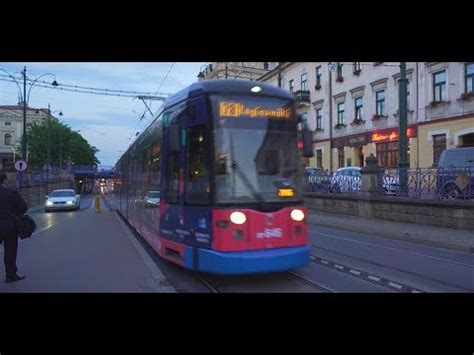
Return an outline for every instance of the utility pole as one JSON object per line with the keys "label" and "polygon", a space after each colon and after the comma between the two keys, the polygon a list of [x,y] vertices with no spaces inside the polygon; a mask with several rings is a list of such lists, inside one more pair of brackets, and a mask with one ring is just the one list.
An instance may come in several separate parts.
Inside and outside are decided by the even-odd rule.
{"label": "utility pole", "polygon": [[408,196],[408,170],[409,165],[407,153],[408,149],[407,124],[407,88],[406,67],[406,62],[401,62],[400,65],[399,94],[399,162],[399,176],[400,196]]}
{"label": "utility pole", "polygon": [[23,78],[23,142],[22,151],[23,159],[27,159],[27,131],[26,133],[27,128],[26,107],[26,67],[25,65],[23,72],[22,70]]}
{"label": "utility pole", "polygon": [[50,104],[48,104],[48,126],[47,145],[47,176],[48,192],[49,190],[50,173],[51,159],[51,113]]}
{"label": "utility pole", "polygon": [[328,69],[329,73],[329,89],[328,94],[329,98],[328,103],[329,101],[329,130],[330,152],[329,157],[330,163],[329,172],[333,172],[333,140],[332,136],[333,132],[333,128],[332,121],[333,123],[332,117],[333,119],[332,112],[332,71]]}
{"label": "utility pole", "polygon": [[59,165],[61,169],[62,166],[62,132],[60,132],[59,139]]}
{"label": "utility pole", "polygon": [[281,88],[281,83],[282,85],[281,80],[282,82],[281,71],[281,62],[278,62],[278,87]]}

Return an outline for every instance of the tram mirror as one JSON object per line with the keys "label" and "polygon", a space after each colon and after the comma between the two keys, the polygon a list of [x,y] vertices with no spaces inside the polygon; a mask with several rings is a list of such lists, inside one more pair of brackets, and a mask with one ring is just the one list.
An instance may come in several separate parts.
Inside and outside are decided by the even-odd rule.
{"label": "tram mirror", "polygon": [[181,143],[180,142],[180,131],[179,126],[175,124],[171,124],[169,127],[169,133],[168,131],[169,137],[169,152],[172,153],[176,153],[180,152]]}
{"label": "tram mirror", "polygon": [[313,135],[311,131],[307,129],[303,129],[302,131],[303,147],[303,156],[306,158],[310,158],[314,156],[313,147]]}

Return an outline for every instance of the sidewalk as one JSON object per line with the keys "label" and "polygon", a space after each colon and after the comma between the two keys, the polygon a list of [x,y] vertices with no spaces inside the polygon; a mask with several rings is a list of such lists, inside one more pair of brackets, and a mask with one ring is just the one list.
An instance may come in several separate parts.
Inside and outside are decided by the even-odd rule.
{"label": "sidewalk", "polygon": [[426,225],[367,218],[355,216],[329,213],[309,210],[308,222],[311,224],[339,229],[355,232],[364,233],[387,238],[407,241],[471,253],[474,251],[474,231],[445,228],[430,226]]}
{"label": "sidewalk", "polygon": [[4,272],[4,264],[0,262],[0,292],[91,292],[95,293],[110,292],[159,292],[176,292],[158,268],[115,212],[108,210],[105,203],[101,203],[102,213],[95,213],[93,203],[89,210],[74,213],[71,217],[61,221],[46,230],[38,232],[29,239],[20,240],[17,263],[20,273],[25,275],[26,279],[15,283],[7,284],[3,282]]}

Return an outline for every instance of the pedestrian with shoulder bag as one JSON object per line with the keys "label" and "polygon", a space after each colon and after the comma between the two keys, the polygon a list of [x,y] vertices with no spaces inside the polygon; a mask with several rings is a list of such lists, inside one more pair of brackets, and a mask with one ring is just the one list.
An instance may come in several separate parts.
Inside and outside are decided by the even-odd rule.
{"label": "pedestrian with shoulder bag", "polygon": [[23,199],[17,191],[6,188],[5,184],[7,177],[5,173],[0,172],[0,241],[3,241],[4,247],[4,260],[6,276],[5,282],[9,283],[21,280],[26,277],[17,274],[17,267],[16,263],[18,246],[18,237],[21,232],[24,237],[29,231],[24,232],[23,227],[20,228],[16,225],[27,225],[20,221],[25,217],[24,215],[28,209],[27,205]]}

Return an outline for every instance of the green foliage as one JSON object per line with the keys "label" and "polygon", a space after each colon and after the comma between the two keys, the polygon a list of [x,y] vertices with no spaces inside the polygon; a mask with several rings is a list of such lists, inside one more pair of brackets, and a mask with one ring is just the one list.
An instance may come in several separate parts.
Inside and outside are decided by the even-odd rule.
{"label": "green foliage", "polygon": [[[79,131],[74,131],[67,125],[53,118],[50,123],[51,127],[50,139],[51,155],[51,165],[55,166],[59,166],[60,162],[60,158],[62,158],[62,164],[65,165],[70,162],[76,165],[96,165],[101,162],[95,157],[99,150],[90,144],[82,136]],[[27,135],[29,150],[29,165],[34,169],[42,169],[47,163],[48,131],[48,123],[31,125],[27,130]],[[21,156],[22,139],[17,143],[17,154]]]}

